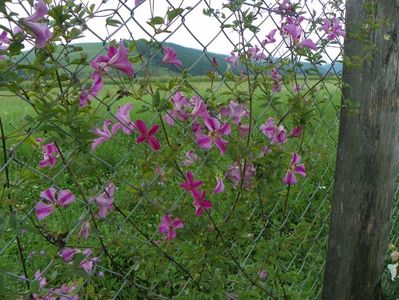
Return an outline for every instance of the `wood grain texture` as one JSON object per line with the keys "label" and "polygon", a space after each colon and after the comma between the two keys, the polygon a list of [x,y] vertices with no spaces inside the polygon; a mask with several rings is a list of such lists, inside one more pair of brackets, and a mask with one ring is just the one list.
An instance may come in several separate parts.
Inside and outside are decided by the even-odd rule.
{"label": "wood grain texture", "polygon": [[[369,40],[376,46],[369,60],[365,60],[360,67],[352,68],[344,67],[343,79],[346,84],[343,91],[335,181],[325,274],[324,275],[323,299],[328,300],[360,299],[358,300],[381,299],[381,280],[388,240],[389,224],[397,178],[399,155],[399,33],[399,11],[394,0],[374,0],[376,7],[374,18],[385,22],[381,28],[370,33]],[[347,22],[346,27],[349,37],[345,42],[345,55],[353,57],[365,54],[364,44],[350,37],[350,33],[355,31],[367,18],[363,3],[371,1],[347,0],[346,4]],[[357,111],[344,105],[348,102],[344,99],[349,99],[359,104]]]}

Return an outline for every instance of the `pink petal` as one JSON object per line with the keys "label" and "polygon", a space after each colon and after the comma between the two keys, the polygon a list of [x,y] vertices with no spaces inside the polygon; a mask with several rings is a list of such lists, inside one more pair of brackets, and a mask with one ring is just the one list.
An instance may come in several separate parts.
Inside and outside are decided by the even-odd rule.
{"label": "pink petal", "polygon": [[301,159],[301,157],[296,153],[292,153],[291,157],[291,161],[290,164],[292,165],[296,165]]}
{"label": "pink petal", "polygon": [[215,140],[215,144],[220,151],[221,154],[223,155],[225,152],[226,151],[228,142],[221,138],[218,138]]}
{"label": "pink petal", "polygon": [[147,128],[144,121],[143,121],[139,119],[135,123],[136,128],[138,129],[141,134],[145,134],[146,136],[147,132]]}
{"label": "pink petal", "polygon": [[213,191],[215,193],[220,193],[224,191],[225,187],[223,180],[221,177],[217,177],[216,180],[217,182],[215,187]]}
{"label": "pink petal", "polygon": [[160,144],[159,140],[154,137],[151,136],[148,138],[148,142],[153,150],[156,151],[160,150]]}
{"label": "pink petal", "polygon": [[41,201],[39,201],[36,205],[35,209],[35,213],[36,217],[39,221],[45,218],[51,214],[54,210],[54,208],[53,204],[48,205]]}
{"label": "pink petal", "polygon": [[297,165],[294,169],[295,173],[296,173],[304,177],[306,177],[307,173],[306,175],[306,172],[304,164],[301,164]]}
{"label": "pink petal", "polygon": [[283,180],[283,182],[287,185],[292,185],[297,183],[297,180],[293,172],[289,170],[286,174]]}
{"label": "pink petal", "polygon": [[157,133],[159,129],[159,125],[155,124],[157,125],[153,125],[151,129],[149,130],[147,134],[150,136],[151,136]]}
{"label": "pink petal", "polygon": [[71,203],[75,201],[75,197],[71,191],[69,190],[61,190],[58,195],[58,203],[65,208],[66,207]]}
{"label": "pink petal", "polygon": [[201,134],[199,134],[195,137],[197,138],[197,143],[200,148],[206,149],[210,149],[212,145],[212,140],[209,136]]}
{"label": "pink petal", "polygon": [[40,197],[49,201],[53,203],[57,202],[56,201],[55,195],[56,193],[56,189],[52,187],[41,192]]}
{"label": "pink petal", "polygon": [[176,228],[183,228],[184,226],[184,224],[182,220],[178,218],[175,218],[174,220],[173,218],[172,225],[175,229]]}

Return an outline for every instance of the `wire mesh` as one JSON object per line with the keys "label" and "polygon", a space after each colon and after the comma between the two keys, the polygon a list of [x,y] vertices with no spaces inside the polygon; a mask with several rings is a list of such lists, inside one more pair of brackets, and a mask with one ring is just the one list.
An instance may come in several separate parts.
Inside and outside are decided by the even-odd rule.
{"label": "wire mesh", "polygon": [[[344,22],[344,3],[340,1],[299,1],[290,16],[304,19],[300,26],[319,47],[312,61],[301,52],[293,54],[287,39],[280,38],[274,45],[261,46],[265,36],[273,29],[281,30],[281,7],[290,1],[214,1],[208,0],[156,1],[74,1],[48,1],[52,10],[50,26],[59,25],[54,17],[57,6],[72,19],[63,20],[68,39],[58,38],[55,49],[46,48],[39,51],[32,47],[34,41],[24,42],[27,50],[12,58],[9,70],[28,64],[33,69],[43,53],[48,52],[43,64],[48,72],[56,72],[60,83],[39,96],[30,91],[38,84],[25,69],[26,82],[17,89],[2,77],[1,93],[2,149],[3,162],[0,168],[3,184],[0,226],[3,239],[0,243],[0,272],[6,296],[23,294],[45,276],[48,282],[43,288],[60,298],[64,293],[49,287],[77,283],[73,293],[88,298],[115,299],[165,299],[206,295],[213,299],[257,298],[265,295],[277,299],[285,297],[317,299],[321,293],[338,133],[340,99],[342,40],[338,39],[325,46],[325,34],[320,28],[323,19],[336,17]],[[170,106],[170,100],[179,90],[188,98],[198,94],[212,110],[212,116],[221,119],[219,109],[231,100],[244,101],[251,92],[244,83],[255,78],[269,85],[258,84],[253,103],[245,103],[255,140],[261,136],[261,126],[271,116],[278,124],[292,129],[297,123],[304,124],[302,137],[284,145],[285,153],[300,152],[309,173],[297,185],[286,187],[276,172],[278,157],[268,158],[269,153],[264,153],[264,164],[255,164],[257,184],[247,191],[242,180],[240,188],[234,188],[227,175],[234,161],[228,156],[219,156],[217,150],[205,151],[198,149],[196,139],[191,130],[196,120],[184,122],[176,118],[172,127],[163,120],[168,113],[160,105]],[[104,90],[96,96],[78,123],[65,110],[58,111],[60,103],[78,107],[78,92],[91,84],[92,76],[89,63],[109,50],[110,45],[116,45],[122,39],[128,48],[135,70],[134,78],[127,78],[120,72],[109,71],[106,75]],[[92,129],[101,127],[104,121],[118,122],[117,108],[127,103],[133,103],[132,119],[144,119],[149,124],[160,124],[161,151],[154,152],[128,135],[118,134],[92,152],[87,141],[93,138]],[[187,170],[205,181],[209,190],[216,180],[208,176],[222,176],[231,192],[218,195],[210,194],[214,207],[199,218],[193,216],[190,196],[179,187]],[[240,69],[229,68],[224,60],[233,50],[244,56],[243,50],[256,45],[267,58],[266,64],[294,70],[283,74],[283,92],[270,93],[270,70],[259,72],[255,63]],[[71,190],[77,198],[71,209],[57,209],[57,215],[39,223],[34,213],[42,191],[48,187]],[[184,229],[171,244],[163,241],[158,228],[162,214],[187,216]],[[33,13],[32,3],[25,1],[10,1],[5,3],[7,13],[1,19],[1,25],[12,28],[19,24],[12,11],[24,17]],[[103,220],[97,217],[93,199],[103,194],[110,181],[117,186],[112,210]],[[55,144],[59,151],[58,163],[51,169],[38,168],[42,153],[38,137]],[[66,248],[92,249],[93,255],[72,263],[63,263],[59,252]],[[184,67],[171,67],[161,62],[165,46],[175,47]],[[199,153],[201,159],[190,167],[184,168],[185,153],[192,149]],[[83,259],[91,259],[95,266],[89,277],[80,268]],[[228,147],[239,148],[246,141],[237,134],[230,138]],[[91,227],[90,239],[77,239],[78,234],[88,221]],[[243,175],[250,167],[250,162],[245,159],[237,161]],[[305,114],[297,115],[295,99],[301,99]],[[244,30],[245,18],[250,16],[250,26]],[[231,77],[244,79],[238,83]],[[237,4],[235,11],[228,8]],[[299,93],[293,88],[300,85]],[[39,98],[48,100],[41,104]]]}

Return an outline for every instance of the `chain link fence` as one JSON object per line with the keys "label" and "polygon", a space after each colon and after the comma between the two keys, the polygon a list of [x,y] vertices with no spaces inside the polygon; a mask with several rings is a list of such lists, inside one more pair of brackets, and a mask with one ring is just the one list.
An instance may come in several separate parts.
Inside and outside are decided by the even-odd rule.
{"label": "chain link fence", "polygon": [[[76,283],[74,293],[88,299],[191,299],[200,291],[212,299],[256,299],[260,294],[271,298],[316,299],[321,297],[322,283],[338,133],[341,81],[342,40],[338,38],[326,45],[325,34],[320,25],[325,18],[344,20],[344,4],[340,1],[299,1],[289,14],[295,18],[304,17],[301,27],[319,47],[311,56],[291,51],[287,39],[279,37],[271,46],[261,43],[273,28],[280,32],[283,17],[281,11],[289,1],[242,1],[236,10],[229,9],[235,1],[188,0],[180,1],[72,1],[50,1],[50,26],[61,25],[72,40],[58,38],[56,47],[37,50],[26,42],[24,51],[13,59],[8,68],[23,78],[18,87],[3,77],[0,89],[2,153],[1,177],[3,183],[0,214],[0,264],[5,298],[24,293],[45,276],[48,282],[45,288],[60,286],[63,278]],[[199,150],[191,130],[196,120],[183,122],[176,118],[172,127],[165,121],[171,98],[179,91],[188,99],[197,95],[208,105],[214,117],[223,118],[219,111],[232,100],[243,103],[253,128],[254,141],[260,140],[262,124],[271,117],[288,129],[303,125],[303,134],[283,146],[286,153],[298,152],[303,157],[308,175],[293,186],[284,186],[277,165],[289,162],[265,150],[263,162],[257,157],[251,166],[249,160],[235,160],[246,142],[237,132],[229,138],[230,156],[218,156],[218,150],[207,151]],[[102,92],[93,98],[90,108],[81,108],[78,120],[65,107],[77,107],[79,92],[91,83],[90,62],[100,55],[105,55],[111,44],[117,44],[121,39],[127,45],[135,71],[133,79],[112,70],[106,75]],[[143,119],[149,124],[159,124],[160,152],[136,143],[134,138],[120,133],[92,151],[88,143],[94,136],[91,131],[102,126],[104,120],[120,121],[116,110],[127,103],[133,103],[132,119]],[[189,194],[179,187],[188,169],[211,191],[217,177],[223,177],[229,192],[208,195],[214,207],[198,218],[194,216]],[[76,203],[39,223],[34,213],[41,192],[49,186],[61,190],[70,189],[76,197]],[[172,243],[163,242],[158,228],[162,215],[169,213],[186,218],[184,227]],[[90,277],[79,268],[84,256],[78,262],[64,263],[59,252],[66,248],[92,250],[91,262],[95,265]],[[267,58],[256,64],[229,67],[225,59],[233,51],[243,56],[244,50],[256,45]],[[24,16],[33,14],[30,1],[10,1],[5,4],[8,15],[1,20],[2,25],[12,29],[19,23],[12,11]],[[97,218],[94,198],[105,194],[110,183],[116,184],[114,205],[105,219]],[[36,138],[55,143],[58,150],[58,161],[53,168],[38,168],[42,155],[42,145]],[[38,81],[33,76],[40,59],[45,72],[56,72],[58,83],[36,95],[34,88],[49,79],[43,73]],[[280,67],[283,87],[281,92],[270,92],[270,71],[258,71],[261,64]],[[241,175],[252,168],[257,183],[246,190],[244,180],[236,187],[230,173],[239,167]],[[163,47],[173,47],[184,66],[179,68],[162,63]],[[200,158],[190,166],[184,165],[187,151],[195,149]],[[78,234],[88,223],[92,229],[88,240],[77,239]],[[71,18],[58,21],[55,6]],[[258,84],[249,104],[248,97],[251,92],[251,79]],[[52,289],[53,296],[61,296],[63,292]],[[399,215],[396,208],[393,220]],[[41,275],[35,278],[38,269]]]}

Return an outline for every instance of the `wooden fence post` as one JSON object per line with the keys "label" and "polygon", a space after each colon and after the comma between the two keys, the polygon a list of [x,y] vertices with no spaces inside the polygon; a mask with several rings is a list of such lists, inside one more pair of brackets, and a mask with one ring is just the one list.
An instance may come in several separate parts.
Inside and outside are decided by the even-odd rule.
{"label": "wooden fence post", "polygon": [[[381,298],[381,280],[387,248],[388,236],[390,226],[389,222],[395,193],[399,156],[399,6],[398,0],[346,0],[347,39],[345,45],[345,56],[353,59],[363,57],[360,66],[354,68],[344,67],[343,78],[346,85],[343,90],[335,182],[323,291],[323,300],[343,300],[347,299],[372,300]],[[362,41],[354,38],[353,34],[361,28],[370,31]],[[374,30],[371,25],[365,25],[370,18],[375,22],[382,23],[380,28]],[[369,43],[375,46],[371,52],[365,45]],[[353,107],[353,103],[357,103],[357,107]]]}

